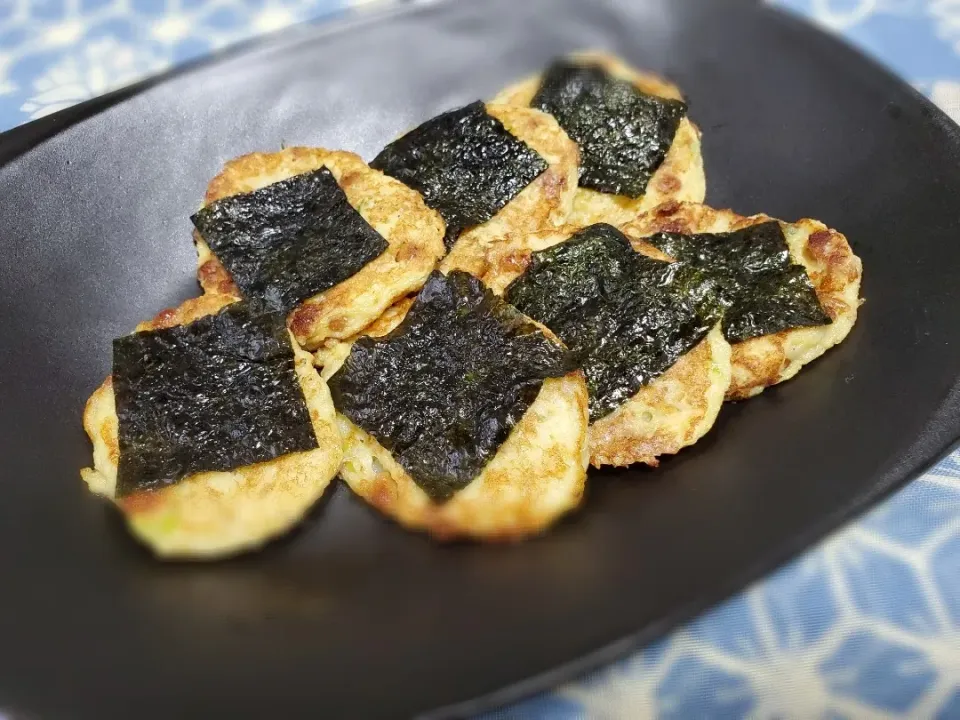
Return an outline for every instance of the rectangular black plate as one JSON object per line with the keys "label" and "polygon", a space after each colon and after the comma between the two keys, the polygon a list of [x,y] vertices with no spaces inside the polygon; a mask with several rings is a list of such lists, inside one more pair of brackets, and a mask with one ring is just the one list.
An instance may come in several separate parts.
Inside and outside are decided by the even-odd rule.
{"label": "rectangular black plate", "polygon": [[[926,100],[848,47],[758,3],[662,0],[476,0],[441,4],[338,27],[300,29],[219,60],[17,129],[0,137],[0,224],[4,253],[0,274],[0,459],[0,709],[35,717],[398,717],[447,708],[437,716],[472,711],[548,686],[650,639],[762,574],[906,481],[946,450],[958,434],[960,395],[960,131]],[[488,95],[564,51],[602,46],[675,79],[690,94],[692,116],[703,128],[710,202],[787,218],[815,216],[847,233],[865,264],[862,318],[847,342],[786,385],[726,409],[712,434],[658,470],[593,474],[584,510],[542,539],[517,547],[436,546],[383,520],[339,487],[299,533],[257,555],[212,567],[155,563],[124,534],[114,514],[87,495],[76,471],[90,459],[79,421],[83,402],[110,368],[109,339],[196,291],[188,215],[197,208],[207,179],[231,156],[298,143],[354,149],[368,158],[399,132],[436,112]]]}

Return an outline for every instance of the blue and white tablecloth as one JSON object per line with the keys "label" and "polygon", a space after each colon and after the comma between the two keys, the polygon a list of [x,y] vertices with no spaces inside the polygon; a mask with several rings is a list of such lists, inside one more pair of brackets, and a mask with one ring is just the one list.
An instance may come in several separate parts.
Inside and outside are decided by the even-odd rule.
{"label": "blue and white tablecloth", "polygon": [[[860,521],[839,532],[795,562],[637,655],[527,702],[489,714],[487,720],[611,718],[915,718],[960,719],[960,456],[958,452]],[[335,0],[0,0],[0,130],[9,128],[244,38],[300,21],[359,11],[363,1]],[[778,0],[782,4],[843,35],[897,70],[960,122],[960,0]]]}

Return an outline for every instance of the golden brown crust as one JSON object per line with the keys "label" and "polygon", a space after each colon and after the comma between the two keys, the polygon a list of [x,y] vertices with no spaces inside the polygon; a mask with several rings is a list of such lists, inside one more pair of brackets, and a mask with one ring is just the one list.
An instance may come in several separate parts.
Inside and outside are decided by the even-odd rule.
{"label": "golden brown crust", "polygon": [[[489,542],[516,540],[540,532],[582,501],[588,461],[588,427],[587,390],[582,374],[578,371],[562,378],[546,380],[539,395],[490,462],[476,479],[444,504],[433,502],[380,443],[341,415],[337,415],[344,438],[344,460],[340,475],[359,496],[409,529],[422,530],[441,540],[471,539]],[[377,337],[388,333],[401,323],[414,299],[408,298],[394,306],[362,334]],[[317,364],[323,366],[322,377],[327,380],[337,371],[350,352],[350,340],[322,349],[317,355]]]}
{"label": "golden brown crust", "polygon": [[713,426],[722,406],[731,375],[731,351],[718,324],[699,345],[682,357],[665,373],[609,415],[593,423],[590,428],[591,465],[626,466],[636,462],[656,467],[660,456],[676,454],[683,448],[694,444]]}
{"label": "golden brown crust", "polygon": [[455,268],[469,271],[473,258],[482,256],[488,246],[521,237],[527,234],[561,226],[569,215],[577,189],[579,151],[553,117],[533,109],[502,105],[488,104],[486,108],[488,113],[502,122],[508,131],[534,149],[548,164],[548,169],[525,188],[489,221],[466,231],[459,237],[441,267],[446,270]]}
{"label": "golden brown crust", "polygon": [[548,164],[548,168],[496,214],[493,220],[511,232],[533,231],[560,225],[566,220],[576,187],[579,162],[579,150],[552,116],[537,110],[506,105],[486,104],[488,114],[499,120],[511,134],[521,140],[540,155]]}
{"label": "golden brown crust", "polygon": [[538,397],[479,476],[445,503],[433,502],[381,444],[341,415],[338,420],[346,443],[341,475],[354,492],[382,512],[410,529],[426,531],[438,540],[471,539],[489,542],[518,540],[542,531],[581,502],[585,484],[587,460],[587,393],[582,374],[578,372],[565,377],[545,381]]}
{"label": "golden brown crust", "polygon": [[238,301],[238,297],[227,294],[216,294],[212,293],[186,300],[178,306],[162,310],[152,319],[138,324],[135,331],[153,331],[187,324],[207,315],[213,314],[232,303]]}
{"label": "golden brown crust", "polygon": [[[701,344],[681,359],[666,373],[641,390],[614,412],[590,426],[591,461],[593,465],[627,465],[637,462],[656,465],[658,455],[673,454],[694,443],[708,431],[715,421],[731,379],[731,348],[723,338],[718,327]],[[503,294],[510,283],[524,272],[530,263],[533,252],[545,249],[564,241],[581,228],[569,225],[556,230],[534,234],[481,248],[470,257],[468,270],[476,275],[497,294]],[[662,260],[669,259],[654,248],[650,254]],[[448,256],[444,267],[452,264]]]}
{"label": "golden brown crust", "polygon": [[[862,266],[843,235],[813,219],[803,219],[793,223],[780,222],[793,259],[805,267],[823,307],[834,322],[830,325],[795,329],[734,344],[732,357],[733,373],[727,400],[743,399],[758,394],[766,387],[792,378],[803,366],[843,340],[852,328],[857,316]],[[639,216],[622,228],[634,241],[635,248],[646,254],[662,256],[659,251],[641,240],[645,237],[657,232],[705,233],[732,231],[775,219],[765,215],[741,216],[729,210],[719,210],[698,204],[670,202]]]}
{"label": "golden brown crust", "polygon": [[[650,180],[646,193],[639,198],[612,195],[578,187],[568,222],[575,225],[586,225],[598,222],[606,222],[616,225],[629,221],[638,213],[671,199],[693,202],[703,202],[706,190],[699,129],[685,117],[663,162]],[[603,52],[586,51],[572,54],[570,58],[582,64],[598,65],[614,76],[631,82],[643,92],[671,99],[683,100],[680,90],[668,81],[653,74],[634,69],[615,56]],[[538,75],[524,79],[500,92],[491,102],[528,107],[539,88],[542,76]]]}
{"label": "golden brown crust", "polygon": [[377,319],[356,336],[345,340],[329,341],[315,351],[314,356],[314,364],[322,370],[321,375],[325,381],[329,381],[336,369],[340,367],[350,352],[353,342],[361,336],[380,337],[387,334],[402,322],[415,298],[411,296],[400,300],[388,309]]}
{"label": "golden brown crust", "polygon": [[[388,242],[387,250],[348,279],[305,301],[292,312],[289,318],[290,329],[303,347],[314,350],[329,338],[340,339],[354,335],[375,319],[396,300],[420,288],[445,251],[442,240],[444,225],[439,215],[425,205],[419,195],[399,182],[369,167],[355,153],[293,146],[276,153],[253,153],[231,160],[209,184],[205,199],[207,204],[227,196],[252,191],[287,178],[326,166],[335,177],[352,205]],[[205,291],[237,294],[233,281],[196,232],[193,237],[198,251],[198,278]]]}
{"label": "golden brown crust", "polygon": [[606,194],[585,188],[579,188],[574,201],[574,208],[570,215],[570,223],[585,225],[600,222],[609,222],[617,226],[633,218],[637,213],[650,209],[667,200],[702,202],[705,196],[706,190],[699,130],[685,117],[681,122],[672,144],[662,164],[653,175],[643,196],[636,198]]}
{"label": "golden brown crust", "polygon": [[212,253],[197,231],[193,230],[193,240],[198,256],[198,282],[205,293],[229,295],[241,298],[241,293],[229,273],[219,260]]}
{"label": "golden brown crust", "polygon": [[[86,402],[83,425],[93,445],[94,467],[81,469],[81,475],[91,491],[113,500],[123,513],[132,532],[159,556],[204,559],[233,555],[258,546],[294,526],[320,496],[337,472],[342,456],[342,445],[329,391],[313,367],[311,355],[296,348],[296,369],[320,448],[286,455],[276,459],[226,472],[197,473],[161,490],[136,493],[120,499],[114,498],[119,457],[118,426],[111,376],[107,378]],[[206,295],[160,313],[156,318],[138,325],[138,330],[157,329],[190,322],[218,310],[237,299],[228,296]]]}

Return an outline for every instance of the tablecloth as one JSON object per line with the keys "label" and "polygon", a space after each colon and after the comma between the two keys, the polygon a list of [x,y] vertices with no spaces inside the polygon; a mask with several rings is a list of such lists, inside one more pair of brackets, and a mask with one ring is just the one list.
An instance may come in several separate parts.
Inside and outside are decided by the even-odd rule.
{"label": "tablecloth", "polygon": [[[955,453],[867,516],[841,530],[792,563],[642,652],[528,701],[487,714],[485,720],[571,720],[585,718],[935,718],[942,720],[960,718],[960,453]],[[301,21],[321,21],[339,13],[363,11],[375,3],[339,0],[0,0],[0,130],[7,129],[247,37]],[[960,122],[960,0],[779,0],[779,4],[841,34],[895,69]]]}

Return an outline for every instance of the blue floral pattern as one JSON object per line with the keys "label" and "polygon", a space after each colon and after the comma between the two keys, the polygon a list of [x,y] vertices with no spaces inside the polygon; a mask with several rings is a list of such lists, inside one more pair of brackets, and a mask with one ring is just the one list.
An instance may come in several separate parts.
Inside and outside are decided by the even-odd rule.
{"label": "blue floral pattern", "polygon": [[[786,567],[638,654],[541,696],[485,715],[485,720],[555,720],[633,718],[960,718],[960,453],[956,453],[860,521],[849,526]],[[0,0],[0,130],[10,128],[255,34],[360,8],[361,0]],[[776,0],[778,4],[841,34],[901,73],[960,122],[960,0]]]}

